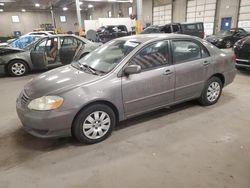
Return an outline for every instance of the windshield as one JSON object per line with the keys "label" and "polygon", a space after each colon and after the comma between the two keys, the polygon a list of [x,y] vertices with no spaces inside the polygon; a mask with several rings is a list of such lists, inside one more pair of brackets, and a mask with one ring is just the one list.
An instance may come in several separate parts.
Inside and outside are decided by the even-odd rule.
{"label": "windshield", "polygon": [[126,40],[116,40],[108,43],[100,47],[94,51],[90,53],[79,61],[79,64],[82,65],[90,67],[91,69],[101,73],[107,73],[111,71],[113,69],[131,52],[137,47],[140,43],[134,41]]}
{"label": "windshield", "polygon": [[232,35],[234,32],[234,30],[227,30],[225,31],[221,31],[216,34],[218,35]]}
{"label": "windshield", "polygon": [[26,36],[22,37],[11,42],[9,45],[10,46],[14,48],[17,48],[24,49],[30,44],[36,41],[42,37],[39,36]]}

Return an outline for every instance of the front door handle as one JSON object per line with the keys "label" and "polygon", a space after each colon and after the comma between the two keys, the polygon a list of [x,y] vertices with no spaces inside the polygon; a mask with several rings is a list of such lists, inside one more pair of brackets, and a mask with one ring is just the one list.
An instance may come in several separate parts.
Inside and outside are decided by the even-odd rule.
{"label": "front door handle", "polygon": [[205,61],[204,60],[203,65],[206,66],[210,64],[210,61]]}
{"label": "front door handle", "polygon": [[164,75],[169,75],[173,74],[173,71],[172,71],[168,69],[166,71],[165,69]]}

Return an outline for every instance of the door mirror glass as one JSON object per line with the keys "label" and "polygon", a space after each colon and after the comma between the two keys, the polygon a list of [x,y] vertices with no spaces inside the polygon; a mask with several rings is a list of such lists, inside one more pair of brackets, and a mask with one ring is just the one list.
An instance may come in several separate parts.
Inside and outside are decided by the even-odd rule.
{"label": "door mirror glass", "polygon": [[124,73],[127,75],[140,73],[141,71],[141,66],[139,65],[131,65],[127,66],[124,70]]}

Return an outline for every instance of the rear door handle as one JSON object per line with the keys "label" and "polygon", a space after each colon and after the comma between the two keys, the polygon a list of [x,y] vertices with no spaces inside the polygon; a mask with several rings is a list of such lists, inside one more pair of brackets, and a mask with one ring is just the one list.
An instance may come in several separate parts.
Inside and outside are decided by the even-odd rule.
{"label": "rear door handle", "polygon": [[209,65],[211,63],[208,61],[204,61],[203,64],[205,66]]}
{"label": "rear door handle", "polygon": [[169,75],[173,74],[173,71],[172,71],[168,69],[166,71],[165,69],[164,75]]}

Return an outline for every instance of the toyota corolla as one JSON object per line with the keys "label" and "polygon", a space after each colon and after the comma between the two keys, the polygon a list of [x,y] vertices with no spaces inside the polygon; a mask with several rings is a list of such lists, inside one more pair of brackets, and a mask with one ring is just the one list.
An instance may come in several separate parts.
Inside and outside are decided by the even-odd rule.
{"label": "toyota corolla", "polygon": [[186,101],[196,99],[204,106],[216,104],[221,95],[223,87],[233,82],[236,73],[235,68],[235,57],[231,56],[220,50],[216,47],[201,39],[191,36],[171,34],[150,34],[125,37],[116,39],[100,47],[80,60],[69,65],[52,70],[36,77],[28,83],[25,86],[17,100],[16,105],[18,115],[26,131],[35,136],[45,138],[70,136],[74,136],[78,141],[90,144],[99,142],[110,136],[113,129],[120,121],[151,111],[180,103]]}

